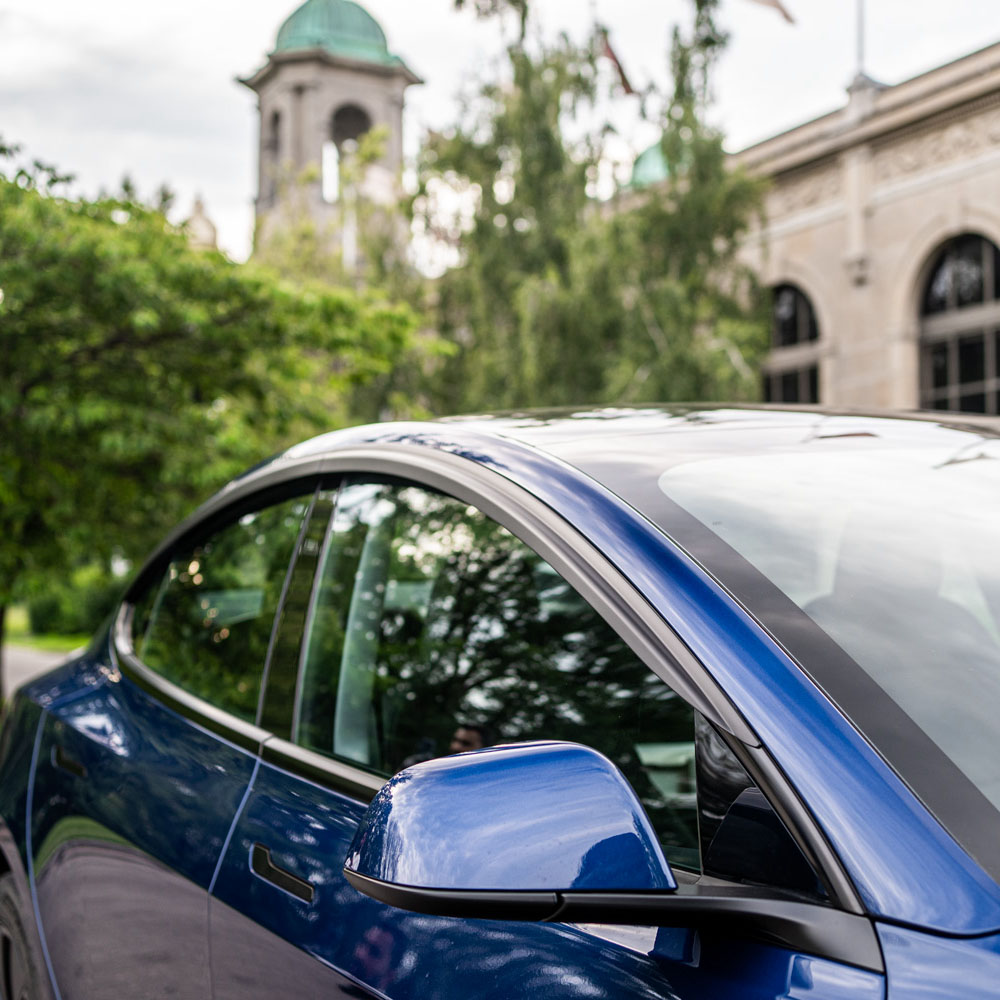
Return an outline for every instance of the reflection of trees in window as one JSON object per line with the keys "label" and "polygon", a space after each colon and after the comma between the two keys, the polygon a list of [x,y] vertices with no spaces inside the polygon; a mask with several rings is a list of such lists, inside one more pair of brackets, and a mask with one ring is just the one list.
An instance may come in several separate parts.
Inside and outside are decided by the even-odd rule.
{"label": "reflection of trees in window", "polygon": [[979,236],[966,234],[949,240],[938,252],[925,288],[923,300],[923,315],[932,315],[981,303],[999,298],[997,284],[1000,274],[1000,253],[991,242]]}
{"label": "reflection of trees in window", "polygon": [[[541,739],[573,740],[595,747],[615,761],[635,787],[676,862],[698,865],[694,783],[687,776],[686,761],[693,761],[693,712],[640,661],[614,632],[552,568],[506,530],[466,504],[414,488],[356,485],[343,490],[309,637],[297,738],[311,748],[348,757],[379,773],[390,774],[415,760],[448,753],[451,737],[461,722],[483,726],[491,743]],[[677,760],[678,777],[660,774],[655,782],[639,759],[639,750],[651,757],[666,746]],[[344,698],[354,698],[365,691],[365,704],[344,712]],[[331,729],[334,719],[351,730],[349,739]]]}
{"label": "reflection of trees in window", "polygon": [[945,242],[934,257],[921,299],[921,405],[932,409],[987,413],[1000,413],[1000,342],[1000,252],[992,242],[975,234],[964,234]]}
{"label": "reflection of trees in window", "polygon": [[248,514],[174,557],[161,580],[153,584],[152,603],[141,599],[143,635],[136,635],[136,653],[146,665],[191,693],[246,720],[255,720],[261,678],[276,607],[307,501],[295,499]]}

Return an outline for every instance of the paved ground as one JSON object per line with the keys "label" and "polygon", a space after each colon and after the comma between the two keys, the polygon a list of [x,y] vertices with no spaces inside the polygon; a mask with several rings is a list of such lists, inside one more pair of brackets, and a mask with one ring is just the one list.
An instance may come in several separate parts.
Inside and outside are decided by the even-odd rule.
{"label": "paved ground", "polygon": [[3,649],[3,682],[2,687],[5,694],[13,691],[22,684],[45,672],[67,658],[65,653],[51,653],[14,645],[5,645]]}

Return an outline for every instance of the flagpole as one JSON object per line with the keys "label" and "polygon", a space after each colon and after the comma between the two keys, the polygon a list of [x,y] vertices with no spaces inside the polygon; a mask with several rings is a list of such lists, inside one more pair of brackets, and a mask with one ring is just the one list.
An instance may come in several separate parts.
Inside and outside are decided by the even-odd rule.
{"label": "flagpole", "polygon": [[865,0],[857,0],[857,72],[859,76],[864,75],[865,69]]}

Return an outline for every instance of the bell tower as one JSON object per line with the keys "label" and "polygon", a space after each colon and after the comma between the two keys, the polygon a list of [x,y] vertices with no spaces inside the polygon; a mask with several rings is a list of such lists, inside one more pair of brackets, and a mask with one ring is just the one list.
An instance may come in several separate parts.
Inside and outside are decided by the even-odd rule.
{"label": "bell tower", "polygon": [[402,167],[402,118],[405,88],[422,82],[399,57],[389,52],[384,32],[372,16],[352,0],[306,0],[280,27],[274,48],[263,67],[239,81],[257,94],[259,115],[258,190],[255,205],[258,240],[265,239],[271,227],[290,211],[289,197],[304,198],[307,210],[321,228],[330,224],[339,192],[339,163],[361,136],[379,126],[387,135],[381,159],[368,169],[364,182],[366,196],[378,201],[396,198]]}

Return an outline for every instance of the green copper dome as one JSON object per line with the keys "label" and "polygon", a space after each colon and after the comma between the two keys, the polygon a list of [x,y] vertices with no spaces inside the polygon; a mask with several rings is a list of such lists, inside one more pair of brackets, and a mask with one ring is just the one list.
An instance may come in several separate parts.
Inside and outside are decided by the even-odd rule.
{"label": "green copper dome", "polygon": [[667,179],[670,174],[666,164],[661,143],[658,141],[641,153],[634,161],[630,180],[628,186],[632,188],[642,188],[659,183]]}
{"label": "green copper dome", "polygon": [[384,32],[371,15],[351,0],[307,0],[284,21],[278,33],[274,51],[284,51],[320,47],[334,55],[384,65],[398,64],[398,58],[389,53]]}

